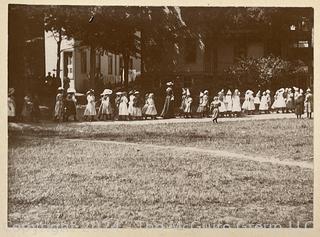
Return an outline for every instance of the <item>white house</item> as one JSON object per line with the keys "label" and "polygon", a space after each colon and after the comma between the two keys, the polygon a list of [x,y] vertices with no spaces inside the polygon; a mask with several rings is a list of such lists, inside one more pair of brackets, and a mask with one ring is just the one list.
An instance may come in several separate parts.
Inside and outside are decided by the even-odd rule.
{"label": "white house", "polygon": [[[67,76],[70,80],[70,88],[73,88],[80,92],[85,92],[89,87],[89,83],[88,76],[90,72],[90,48],[85,46],[77,46],[77,43],[73,40],[69,40],[63,39],[61,46],[61,51],[60,78],[62,79]],[[123,82],[122,78],[124,73],[123,68],[123,60],[121,55],[117,55],[110,53],[105,53],[101,54],[97,51],[96,56],[96,68],[98,72],[100,71],[102,75],[101,79],[105,85],[114,84]],[[46,75],[48,72],[55,73],[57,57],[56,53],[57,49],[57,43],[50,32],[45,34],[45,47],[46,69]],[[141,70],[141,59],[133,57],[131,56],[129,66],[129,82],[134,81],[137,75],[139,75]]]}

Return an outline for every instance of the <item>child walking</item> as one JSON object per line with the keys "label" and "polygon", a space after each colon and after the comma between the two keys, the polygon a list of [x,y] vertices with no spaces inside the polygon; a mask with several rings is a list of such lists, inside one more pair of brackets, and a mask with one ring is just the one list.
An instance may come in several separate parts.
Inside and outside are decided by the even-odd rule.
{"label": "child walking", "polygon": [[87,94],[87,105],[84,112],[84,118],[85,120],[89,119],[90,122],[94,121],[94,118],[96,115],[95,101],[94,90],[90,89],[86,94]]}
{"label": "child walking", "polygon": [[214,97],[214,99],[211,104],[210,107],[211,112],[212,110],[212,118],[213,123],[216,122],[214,123],[218,123],[219,111],[219,107],[221,103],[222,102],[220,102],[218,97]]}
{"label": "child walking", "polygon": [[121,95],[119,107],[119,120],[127,120],[129,115],[128,108],[127,104],[128,104],[127,94],[126,92],[122,92]]}
{"label": "child walking", "polygon": [[307,116],[307,118],[311,119],[312,118],[313,106],[313,96],[311,92],[311,90],[309,87],[306,92],[305,100],[305,104]]}
{"label": "child walking", "polygon": [[154,101],[154,94],[152,93],[150,93],[147,100],[147,108],[145,114],[146,118],[149,117],[153,118],[151,119],[156,119],[157,112]]}
{"label": "child walking", "polygon": [[105,89],[101,95],[102,95],[101,105],[100,106],[99,110],[101,115],[100,118],[102,120],[111,120],[112,116],[112,109],[110,97],[112,94],[112,90],[108,89]]}
{"label": "child walking", "polygon": [[57,121],[62,121],[63,119],[64,106],[63,103],[63,93],[64,89],[63,87],[59,87],[58,90],[58,94],[56,95],[56,99],[54,115],[54,120]]}

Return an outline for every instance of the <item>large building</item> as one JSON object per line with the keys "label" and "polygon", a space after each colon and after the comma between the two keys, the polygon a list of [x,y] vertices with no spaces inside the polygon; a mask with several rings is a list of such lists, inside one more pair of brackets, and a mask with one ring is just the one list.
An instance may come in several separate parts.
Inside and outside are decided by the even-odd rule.
{"label": "large building", "polygon": [[[75,89],[80,92],[84,92],[90,88],[89,77],[90,79],[90,48],[86,46],[79,46],[79,44],[73,40],[68,40],[64,39],[61,44],[61,49],[60,76],[63,85],[63,78],[67,76],[70,80],[70,87]],[[106,52],[98,52],[97,50],[95,57],[95,71],[99,81],[97,83],[105,87],[114,87],[118,85],[122,85],[124,76],[123,64],[123,60],[122,56]],[[50,32],[46,34],[45,52],[46,50],[46,72],[56,73],[56,59],[57,61],[56,53],[57,45],[55,40],[51,36]],[[129,64],[129,82],[133,82],[140,74],[141,68],[141,59],[133,57],[131,57]]]}

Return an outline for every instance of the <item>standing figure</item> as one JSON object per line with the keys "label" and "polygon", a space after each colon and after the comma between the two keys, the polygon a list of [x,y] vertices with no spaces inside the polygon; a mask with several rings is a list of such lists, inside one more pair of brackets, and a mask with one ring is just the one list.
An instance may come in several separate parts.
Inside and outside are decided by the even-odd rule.
{"label": "standing figure", "polygon": [[292,92],[291,88],[288,88],[288,90],[286,94],[286,111],[287,113],[291,112],[289,113],[293,112],[294,108],[293,100],[294,94]]}
{"label": "standing figure", "polygon": [[8,97],[8,121],[11,122],[15,121],[16,113],[16,106],[14,96],[15,89],[13,88],[9,88]]}
{"label": "standing figure", "polygon": [[23,121],[32,121],[32,117],[33,105],[30,95],[29,97],[28,95],[24,97],[24,102],[21,115],[22,115]]}
{"label": "standing figure", "polygon": [[68,88],[67,91],[67,96],[65,100],[65,107],[64,120],[67,121],[68,121],[69,117],[72,116],[74,121],[79,121],[77,120],[76,111],[77,113],[76,104],[77,101],[75,95],[76,91],[72,88]]}
{"label": "standing figure", "polygon": [[179,108],[179,117],[183,117],[185,116],[184,112],[186,104],[186,90],[187,89],[183,88],[182,89],[181,104]]}
{"label": "standing figure", "polygon": [[242,105],[242,108],[246,114],[250,114],[252,109],[251,106],[251,91],[249,90],[247,90],[245,94],[245,99]]}
{"label": "standing figure", "polygon": [[203,115],[201,116],[205,117],[208,117],[209,115],[209,101],[208,90],[205,90],[203,93],[202,103],[203,111]]}
{"label": "standing figure", "polygon": [[134,93],[133,106],[133,115],[134,119],[141,119],[142,117],[141,102],[140,95],[139,91],[135,91]]}
{"label": "standing figure", "polygon": [[212,118],[213,120],[211,121],[218,123],[217,118],[218,120],[219,114],[219,107],[221,103],[218,97],[216,96],[212,102],[210,106],[210,110],[212,114]]}
{"label": "standing figure", "polygon": [[63,87],[59,87],[58,90],[58,92],[56,96],[56,100],[54,114],[54,120],[57,121],[62,121],[63,119],[64,106],[63,103],[63,91],[64,91]]}
{"label": "standing figure", "polygon": [[239,117],[241,112],[240,97],[240,93],[238,89],[235,89],[235,90],[232,96],[232,113],[237,117]]}
{"label": "standing figure", "polygon": [[203,104],[203,94],[204,93],[200,92],[199,99],[199,105],[196,112],[197,112],[197,115],[198,113],[200,117],[203,117],[203,109],[204,111]]}
{"label": "standing figure", "polygon": [[225,104],[224,102],[225,100],[224,91],[223,89],[219,92],[218,93],[218,99],[220,102],[219,110],[219,114],[222,114],[220,115],[225,116],[226,110]]}
{"label": "standing figure", "polygon": [[269,114],[270,113],[271,103],[271,97],[270,92],[271,94],[270,90],[267,89],[266,91],[266,95],[267,99],[268,107],[267,113]]}
{"label": "standing figure", "polygon": [[96,116],[95,99],[94,92],[93,88],[86,93],[87,95],[87,104],[84,113],[84,118],[85,120],[89,119],[90,122],[94,121],[94,117]]}
{"label": "standing figure", "polygon": [[154,94],[152,93],[150,93],[147,100],[147,108],[145,114],[146,118],[148,117],[152,117],[150,118],[155,119],[157,114],[157,111],[155,105],[154,98]]}
{"label": "standing figure", "polygon": [[260,113],[262,112],[266,114],[268,110],[268,100],[266,92],[264,91],[262,94],[262,95],[259,107],[259,111]]}
{"label": "standing figure", "polygon": [[32,106],[33,104],[32,111],[32,116],[31,116],[34,122],[39,122],[41,114],[40,116],[40,104],[38,95],[35,94],[32,99]]}
{"label": "standing figure", "polygon": [[189,89],[187,89],[186,96],[186,105],[184,110],[185,118],[189,118],[193,117],[191,115],[191,110],[192,100],[191,95]]}
{"label": "standing figure", "polygon": [[129,99],[128,108],[129,120],[130,120],[134,118],[134,105],[133,107],[135,97],[134,92],[132,89],[129,93]]}
{"label": "standing figure", "polygon": [[148,107],[148,103],[149,93],[146,93],[145,96],[145,102],[143,107],[142,108],[142,115],[146,120],[146,111]]}
{"label": "standing figure", "polygon": [[118,121],[119,117],[119,109],[120,101],[122,93],[120,92],[116,92],[115,104],[114,119],[117,119]]}
{"label": "standing figure", "polygon": [[305,105],[307,116],[307,118],[311,119],[312,118],[313,106],[313,96],[311,92],[311,90],[309,87],[306,92],[305,101]]}
{"label": "standing figure", "polygon": [[275,100],[272,106],[272,108],[276,110],[276,111],[278,114],[281,109],[282,113],[283,113],[286,108],[286,104],[284,96],[284,89],[282,88],[278,90],[275,95]]}
{"label": "standing figure", "polygon": [[232,116],[232,94],[231,90],[228,90],[225,98],[225,103],[227,116],[230,117]]}
{"label": "standing figure", "polygon": [[260,99],[260,89],[256,94],[256,96],[254,98],[255,112],[258,113],[259,113]]}
{"label": "standing figure", "polygon": [[129,115],[128,108],[128,104],[127,106],[128,102],[127,94],[126,92],[122,92],[120,100],[119,109],[119,120],[127,120]]}
{"label": "standing figure", "polygon": [[166,90],[166,96],[164,104],[162,111],[161,116],[162,117],[166,119],[167,118],[173,118],[174,116],[174,97],[172,88],[173,84],[172,82],[168,82],[167,84],[168,88]]}
{"label": "standing figure", "polygon": [[111,120],[113,111],[112,109],[111,100],[112,90],[108,89],[105,89],[101,95],[103,96],[101,102],[101,104],[99,110],[101,115],[101,119],[104,120]]}
{"label": "standing figure", "polygon": [[303,91],[304,90],[300,89],[299,93],[296,98],[295,101],[295,113],[297,117],[297,118],[301,118],[302,114],[304,114],[304,100]]}

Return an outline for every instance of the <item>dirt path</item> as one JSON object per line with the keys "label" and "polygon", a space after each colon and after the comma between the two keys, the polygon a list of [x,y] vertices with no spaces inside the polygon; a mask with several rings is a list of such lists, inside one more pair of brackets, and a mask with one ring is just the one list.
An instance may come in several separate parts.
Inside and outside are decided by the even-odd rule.
{"label": "dirt path", "polygon": [[275,165],[292,166],[296,166],[302,168],[309,169],[313,169],[313,163],[308,162],[284,161],[270,157],[254,156],[246,155],[238,153],[231,152],[223,150],[217,150],[198,148],[194,147],[176,146],[159,145],[140,143],[124,142],[114,141],[100,140],[78,139],[62,139],[70,142],[88,142],[106,144],[133,146],[142,150],[145,148],[150,148],[154,149],[167,150],[167,149],[184,152],[206,153],[211,155],[216,156],[232,159],[239,159],[265,163],[270,163]]}

